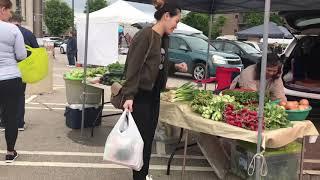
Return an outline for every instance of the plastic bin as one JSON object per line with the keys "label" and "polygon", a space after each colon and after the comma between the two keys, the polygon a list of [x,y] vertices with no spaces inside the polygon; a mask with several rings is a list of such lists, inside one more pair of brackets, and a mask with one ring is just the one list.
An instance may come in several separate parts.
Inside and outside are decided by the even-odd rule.
{"label": "plastic bin", "polygon": [[309,108],[304,110],[286,110],[286,112],[288,115],[287,119],[291,121],[301,121],[306,119],[309,114],[309,113],[312,109],[312,108],[310,105]]}
{"label": "plastic bin", "polygon": [[[298,180],[299,163],[301,148],[301,144],[294,142],[283,148],[277,149],[267,149],[264,154],[267,164],[268,171],[267,176],[260,178],[263,180]],[[231,147],[231,172],[236,175],[243,179],[248,180],[254,180],[256,175],[249,176],[247,172],[249,165],[256,151],[255,144],[250,145],[236,144]]]}
{"label": "plastic bin", "polygon": [[[74,105],[66,106],[65,113],[64,115],[66,119],[66,126],[72,129],[79,129],[81,128],[82,116],[82,105],[78,104],[80,105]],[[102,108],[102,106],[86,106],[85,111],[84,128],[92,127],[93,124],[97,117],[98,117],[98,119],[95,124],[95,126],[99,126],[101,123],[101,117],[99,117],[99,114]]]}
{"label": "plastic bin", "polygon": [[[83,102],[83,97],[82,99],[83,93],[83,85],[82,80],[71,80],[64,78],[65,83],[66,87],[66,97],[68,104],[82,104]],[[85,104],[100,104],[101,102],[102,91],[101,89],[89,86],[87,86],[86,91],[87,93],[85,101]]]}

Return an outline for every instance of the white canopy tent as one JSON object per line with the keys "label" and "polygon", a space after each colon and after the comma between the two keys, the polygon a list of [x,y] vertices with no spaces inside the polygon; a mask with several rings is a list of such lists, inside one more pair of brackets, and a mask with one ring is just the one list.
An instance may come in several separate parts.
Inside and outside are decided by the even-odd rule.
{"label": "white canopy tent", "polygon": [[114,3],[104,8],[94,12],[90,13],[90,20],[93,19],[99,18],[100,19],[106,20],[110,22],[116,22],[122,24],[131,24],[139,22],[153,22],[154,18],[135,8],[128,3],[122,0],[119,0]]}
{"label": "white canopy tent", "polygon": [[[104,8],[94,12],[90,13],[90,20],[95,19],[102,19],[102,17],[104,21],[114,22],[118,22],[120,24],[126,24],[130,25],[134,23],[144,23],[142,22],[154,23],[155,21],[154,17],[149,13],[149,14],[142,11],[135,7],[131,4],[127,2],[122,0],[119,0]],[[175,33],[185,33],[183,32],[192,33],[201,33],[202,35],[202,31],[199,30],[180,22],[179,22],[176,31],[175,29]],[[85,19],[85,14],[81,15],[77,18],[77,22],[86,20]],[[153,6],[148,7],[153,9],[149,10],[151,11],[156,11]]]}

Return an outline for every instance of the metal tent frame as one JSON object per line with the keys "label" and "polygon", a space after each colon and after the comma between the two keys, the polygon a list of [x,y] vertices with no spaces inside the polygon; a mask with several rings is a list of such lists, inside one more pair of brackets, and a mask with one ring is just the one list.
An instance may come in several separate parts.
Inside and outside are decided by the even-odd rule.
{"label": "metal tent frame", "polygon": [[[268,27],[270,16],[271,0],[203,0],[167,0],[168,2],[177,3],[181,5],[182,9],[198,12],[207,13],[211,15],[209,25],[210,23],[209,32],[209,40],[211,36],[211,31],[212,17],[214,13],[246,12],[251,11],[264,11],[264,23],[263,46],[263,53],[261,67],[261,74],[259,94],[259,110],[258,117],[259,121],[258,130],[257,153],[257,161],[256,172],[259,172],[261,165],[261,155],[262,127],[264,108],[265,89],[266,83],[265,75],[266,69],[267,56],[268,34],[269,29]],[[320,10],[320,0],[307,0],[303,1],[299,0],[291,0],[287,1],[281,0],[272,0],[272,11],[308,10]],[[83,99],[86,99],[86,91],[87,83],[86,85],[87,62],[88,37],[89,23],[89,8],[87,5],[86,18],[85,48],[84,65],[84,72]],[[85,112],[85,102],[83,102],[82,120],[81,127],[81,136],[83,135],[83,131]],[[152,0],[125,0],[130,1],[148,4],[150,4]],[[256,173],[256,178],[257,180],[261,177],[259,173]],[[208,54],[209,54],[209,41],[208,43]],[[208,65],[206,65],[206,70],[207,72]],[[209,55],[208,55],[208,61],[210,57]]]}

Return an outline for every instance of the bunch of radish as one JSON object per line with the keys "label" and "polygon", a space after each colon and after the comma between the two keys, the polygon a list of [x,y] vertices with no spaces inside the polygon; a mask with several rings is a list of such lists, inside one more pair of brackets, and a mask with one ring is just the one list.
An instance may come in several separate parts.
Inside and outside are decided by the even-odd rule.
{"label": "bunch of radish", "polygon": [[302,99],[298,102],[299,101],[290,101],[284,102],[286,101],[281,101],[279,105],[284,107],[287,110],[304,110],[308,109],[310,105],[309,106],[309,101],[306,99]]}
{"label": "bunch of radish", "polygon": [[258,115],[256,111],[253,111],[246,108],[236,111],[234,106],[230,104],[228,104],[225,109],[224,114],[224,118],[225,122],[231,125],[247,129],[254,131],[257,131],[258,127]]}

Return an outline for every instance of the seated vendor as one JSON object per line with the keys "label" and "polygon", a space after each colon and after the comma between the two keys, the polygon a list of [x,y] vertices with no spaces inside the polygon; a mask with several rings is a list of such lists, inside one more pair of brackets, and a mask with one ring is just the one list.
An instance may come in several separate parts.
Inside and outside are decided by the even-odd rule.
{"label": "seated vendor", "polygon": [[[282,67],[281,58],[277,55],[273,53],[269,53],[267,57],[266,80],[266,93],[270,93],[271,99],[271,100],[275,100],[279,99],[282,101],[287,101],[284,91],[284,87],[283,82],[281,78],[282,71]],[[241,72],[239,76],[234,79],[229,89],[233,89],[237,87],[244,89],[248,89],[256,91],[259,91],[260,76],[261,68],[261,61],[257,64],[249,66]]]}

